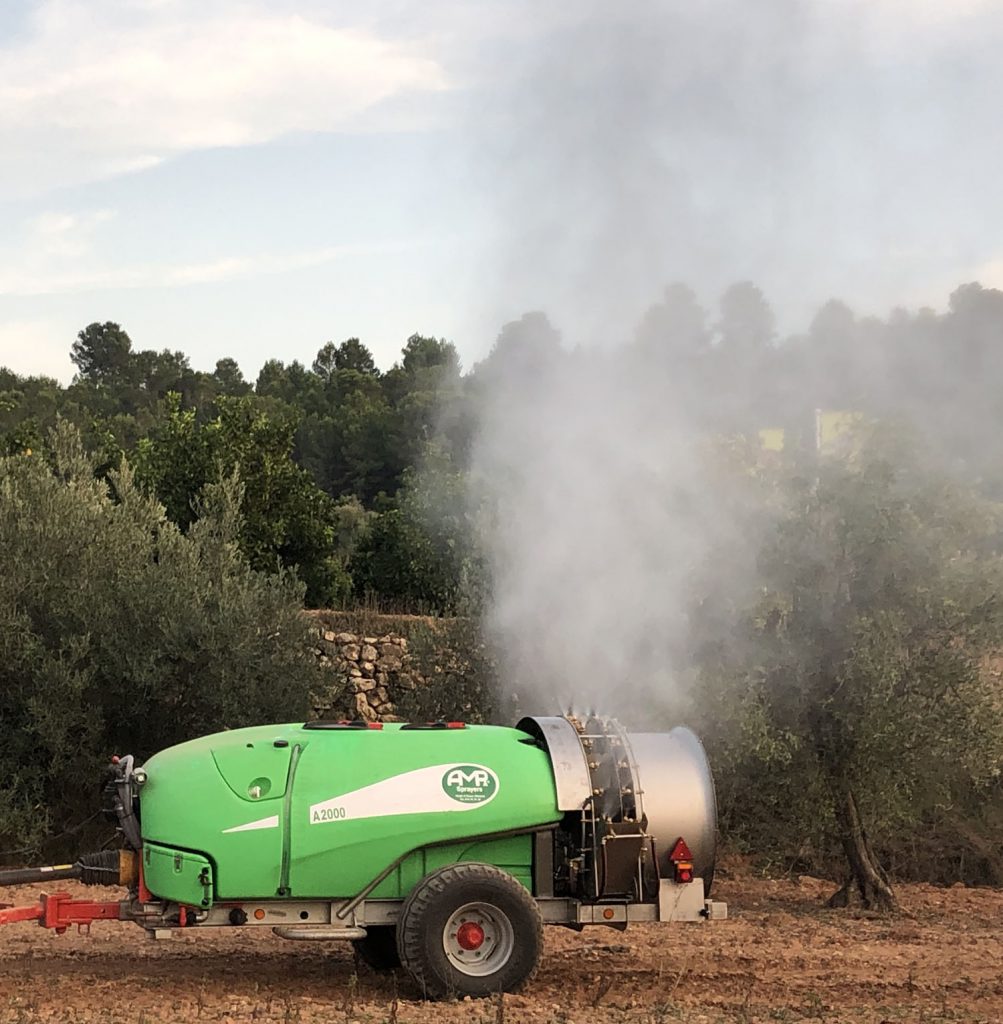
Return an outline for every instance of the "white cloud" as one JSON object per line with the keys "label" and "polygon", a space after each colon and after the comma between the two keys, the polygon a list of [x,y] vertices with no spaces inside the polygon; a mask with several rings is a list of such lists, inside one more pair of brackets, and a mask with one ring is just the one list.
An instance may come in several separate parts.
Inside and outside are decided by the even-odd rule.
{"label": "white cloud", "polygon": [[98,263],[95,253],[98,234],[102,226],[115,218],[114,211],[107,209],[82,210],[72,211],[52,209],[41,212],[23,222],[19,231],[9,232],[0,248],[0,295],[43,294],[50,290],[40,286],[42,282],[78,273],[83,266],[91,272]]}
{"label": "white cloud", "polygon": [[28,34],[0,50],[0,149],[6,154],[0,173],[0,188],[23,192],[146,168],[172,154],[200,148],[260,143],[292,131],[331,131],[344,127],[373,105],[403,93],[441,90],[446,80],[440,66],[414,46],[386,41],[363,29],[336,27],[317,16],[282,13],[273,5],[236,0],[163,0],[157,3],[125,3],[112,0],[42,0]]}
{"label": "white cloud", "polygon": [[92,236],[99,225],[113,219],[114,211],[104,209],[90,211],[74,212],[46,211],[39,215],[30,223],[25,246],[19,253],[19,260],[22,265],[35,265],[61,259],[76,259],[91,251]]}
{"label": "white cloud", "polygon": [[858,14],[869,18],[872,24],[882,25],[890,29],[895,26],[900,33],[904,30],[919,31],[932,30],[961,22],[982,15],[992,8],[997,0],[853,0],[852,6],[858,7]]}
{"label": "white cloud", "polygon": [[[427,244],[422,239],[334,246],[296,252],[230,257],[195,263],[154,263],[124,266],[102,265],[91,259],[62,261],[48,258],[54,253],[32,242],[25,257],[0,261],[0,297],[26,297],[143,288],[162,288],[215,283],[301,270],[333,262],[344,257],[397,252]],[[89,244],[81,238],[78,245],[68,240],[66,249],[56,255],[83,256],[91,250]]]}

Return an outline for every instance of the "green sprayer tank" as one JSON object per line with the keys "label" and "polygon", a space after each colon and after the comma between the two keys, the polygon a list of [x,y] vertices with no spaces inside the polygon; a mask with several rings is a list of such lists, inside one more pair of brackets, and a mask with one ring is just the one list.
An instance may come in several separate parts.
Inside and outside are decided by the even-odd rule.
{"label": "green sprayer tank", "polygon": [[710,770],[698,739],[686,728],[662,734],[629,734],[610,718],[524,718],[515,729],[448,722],[413,724],[318,722],[255,727],[218,733],[163,750],[138,768],[131,757],[117,759],[107,792],[125,842],[123,852],[88,856],[45,876],[126,882],[130,897],[113,905],[72,900],[63,894],[43,898],[39,907],[0,911],[0,921],[35,919],[57,930],[86,918],[132,919],[156,937],[174,929],[270,927],[283,938],[301,940],[349,939],[374,969],[404,967],[425,996],[478,995],[520,987],[532,976],[542,949],[542,924],[626,926],[631,921],[700,921],[725,915],[725,906],[709,899],[715,848],[715,804]]}

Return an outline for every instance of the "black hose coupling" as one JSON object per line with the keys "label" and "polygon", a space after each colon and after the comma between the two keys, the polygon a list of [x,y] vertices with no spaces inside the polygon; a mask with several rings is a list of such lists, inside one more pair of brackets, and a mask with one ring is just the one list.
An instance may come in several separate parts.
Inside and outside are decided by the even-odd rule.
{"label": "black hose coupling", "polygon": [[85,885],[120,885],[120,852],[116,849],[80,855],[75,866],[80,869],[79,880]]}

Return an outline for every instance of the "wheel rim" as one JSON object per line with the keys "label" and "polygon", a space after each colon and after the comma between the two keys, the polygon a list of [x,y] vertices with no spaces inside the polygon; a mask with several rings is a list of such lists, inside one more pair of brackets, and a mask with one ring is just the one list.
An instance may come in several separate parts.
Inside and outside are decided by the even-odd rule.
{"label": "wheel rim", "polygon": [[511,958],[515,942],[514,929],[508,916],[498,908],[489,904],[476,902],[466,904],[455,911],[446,923],[443,933],[443,947],[450,964],[458,971],[466,975],[478,977],[492,974],[501,969]]}

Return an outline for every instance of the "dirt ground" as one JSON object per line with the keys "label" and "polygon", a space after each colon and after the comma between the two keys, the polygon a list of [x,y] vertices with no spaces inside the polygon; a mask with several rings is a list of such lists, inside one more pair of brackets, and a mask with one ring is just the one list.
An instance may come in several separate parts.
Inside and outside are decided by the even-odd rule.
{"label": "dirt ground", "polygon": [[[378,975],[356,964],[349,944],[286,942],[266,933],[206,932],[153,942],[133,924],[95,924],[91,935],[54,936],[29,923],[0,928],[0,1021],[98,1022],[227,1021],[452,1024],[462,1022],[700,1022],[704,1024],[804,1021],[861,1024],[938,1024],[945,1022],[1003,1023],[1003,892],[917,885],[898,887],[904,913],[894,917],[822,909],[832,884],[812,879],[782,881],[724,878],[714,896],[728,902],[731,920],[700,925],[634,926],[626,934],[598,927],[579,933],[551,927],[540,972],[525,993],[492,1000],[423,1004],[407,979]],[[27,887],[0,893],[3,902],[33,903],[38,891]],[[63,889],[93,898],[103,891],[64,884]]]}

